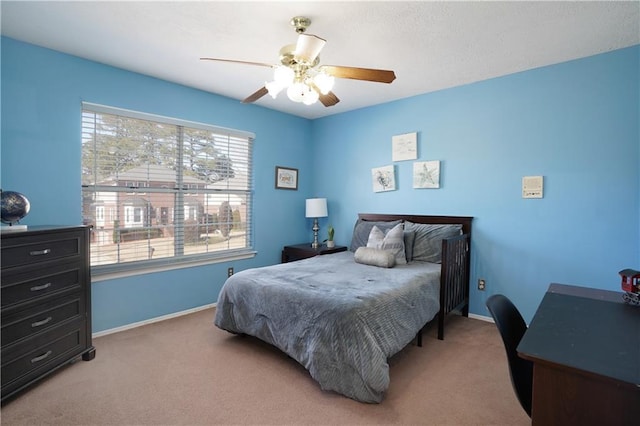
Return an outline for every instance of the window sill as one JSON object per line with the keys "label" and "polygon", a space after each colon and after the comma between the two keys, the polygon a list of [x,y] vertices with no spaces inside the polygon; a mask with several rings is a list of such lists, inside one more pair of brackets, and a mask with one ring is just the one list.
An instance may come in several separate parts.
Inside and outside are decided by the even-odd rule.
{"label": "window sill", "polygon": [[257,254],[256,250],[232,254],[228,254],[224,256],[204,259],[184,260],[178,262],[141,266],[118,270],[104,271],[97,270],[92,266],[92,272],[91,281],[96,282],[129,277],[140,275],[201,266],[253,258]]}

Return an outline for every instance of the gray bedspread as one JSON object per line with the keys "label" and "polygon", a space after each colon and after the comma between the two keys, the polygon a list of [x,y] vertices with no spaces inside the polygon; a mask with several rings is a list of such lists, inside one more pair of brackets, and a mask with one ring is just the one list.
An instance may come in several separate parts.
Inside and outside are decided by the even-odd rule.
{"label": "gray bedspread", "polygon": [[423,325],[434,317],[439,309],[439,264],[416,262],[387,269],[355,263],[353,252],[341,252],[288,263],[241,271],[229,278],[220,292],[215,317],[215,325],[232,333],[242,333],[254,336],[275,346],[303,365],[324,390],[332,390],[358,401],[376,403],[382,400],[389,385],[389,368],[387,360],[410,342]]}

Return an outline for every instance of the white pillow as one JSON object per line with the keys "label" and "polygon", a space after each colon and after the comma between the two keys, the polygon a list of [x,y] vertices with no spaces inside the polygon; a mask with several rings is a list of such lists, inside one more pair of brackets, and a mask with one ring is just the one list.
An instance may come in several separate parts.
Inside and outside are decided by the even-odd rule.
{"label": "white pillow", "polygon": [[405,253],[403,225],[400,223],[391,229],[385,234],[376,226],[372,227],[367,244],[367,248],[372,248],[391,251],[396,259],[396,264],[406,264],[407,262]]}
{"label": "white pillow", "polygon": [[390,251],[364,247],[360,247],[355,250],[354,258],[355,262],[368,265],[389,268],[395,266],[395,255]]}

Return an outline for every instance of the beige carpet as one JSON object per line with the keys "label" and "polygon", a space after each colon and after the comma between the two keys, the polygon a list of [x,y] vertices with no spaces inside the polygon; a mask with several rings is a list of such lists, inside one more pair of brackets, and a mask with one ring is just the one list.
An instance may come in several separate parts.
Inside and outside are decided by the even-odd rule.
{"label": "beige carpet", "polygon": [[511,387],[504,350],[494,324],[456,316],[448,320],[444,342],[435,338],[435,327],[428,331],[422,348],[410,345],[390,360],[391,385],[382,404],[363,404],[334,393],[322,391],[303,367],[277,350],[253,338],[234,336],[215,327],[212,322],[215,310],[208,309],[190,315],[94,339],[97,355],[92,362],[79,361],[61,370],[3,405],[0,412],[2,425],[86,425],[109,424],[113,425],[312,424],[513,425],[530,424],[530,420],[519,405]]}

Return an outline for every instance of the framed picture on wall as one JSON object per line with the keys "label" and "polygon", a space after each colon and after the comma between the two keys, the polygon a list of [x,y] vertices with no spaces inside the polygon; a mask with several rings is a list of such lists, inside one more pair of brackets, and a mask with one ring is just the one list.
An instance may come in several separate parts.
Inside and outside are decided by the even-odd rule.
{"label": "framed picture on wall", "polygon": [[436,161],[414,162],[413,167],[413,188],[439,188],[440,184],[440,161],[434,160]]}
{"label": "framed picture on wall", "polygon": [[392,139],[392,161],[401,161],[417,159],[417,132],[416,132],[393,136]]}
{"label": "framed picture on wall", "polygon": [[279,166],[276,166],[275,175],[275,188],[279,189],[298,190],[298,169]]}
{"label": "framed picture on wall", "polygon": [[395,174],[395,169],[393,165],[388,165],[390,166],[385,166],[371,169],[372,177],[373,191],[376,192],[392,191],[396,189]]}

